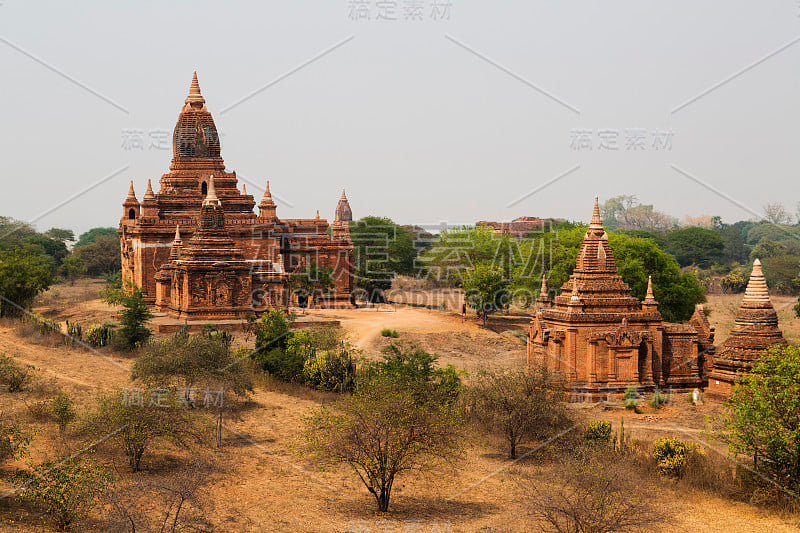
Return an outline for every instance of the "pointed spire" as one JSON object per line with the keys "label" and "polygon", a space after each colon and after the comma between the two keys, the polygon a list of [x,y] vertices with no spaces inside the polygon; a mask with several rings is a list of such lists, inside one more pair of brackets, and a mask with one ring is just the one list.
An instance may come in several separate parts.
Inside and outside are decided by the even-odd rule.
{"label": "pointed spire", "polygon": [[176,224],[176,230],[174,240],[173,242],[181,242],[181,237],[179,228],[179,224]]}
{"label": "pointed spire", "polygon": [[744,294],[743,303],[749,303],[760,304],[763,306],[771,306],[767,285],[762,270],[760,259],[755,259],[750,277]]}
{"label": "pointed spire", "polygon": [[203,205],[221,205],[220,201],[216,194],[213,174],[209,180],[209,185],[207,195],[203,202]]}
{"label": "pointed spire", "polygon": [[580,296],[579,296],[577,280],[573,280],[572,287],[572,291],[570,299],[570,303],[579,303],[580,301]]}
{"label": "pointed spire", "polygon": [[345,189],[342,190],[341,200],[347,201],[347,198],[345,193]]}
{"label": "pointed spire", "polygon": [[599,205],[599,201],[598,196],[595,196],[594,203],[593,212],[590,223],[590,228],[597,229],[602,228],[602,221],[600,217]]}
{"label": "pointed spire", "polygon": [[264,195],[265,199],[267,197],[271,198],[270,186],[269,185],[269,180],[266,180],[266,187]]}
{"label": "pointed spire", "polygon": [[151,185],[151,181],[152,180],[148,179],[146,192],[143,198],[143,200],[155,200],[155,196]]}
{"label": "pointed spire", "polygon": [[543,295],[547,295],[549,291],[546,282],[546,277],[543,273],[542,277],[542,281],[540,291],[540,296]]}
{"label": "pointed spire", "polygon": [[243,185],[242,194],[245,195],[247,194],[246,188],[246,184],[243,183]]}
{"label": "pointed spire", "polygon": [[186,104],[197,104],[197,108],[198,107],[206,103],[201,93],[197,76],[196,71],[194,71],[189,93],[185,101]]}
{"label": "pointed spire", "polygon": [[266,188],[262,199],[259,204],[259,208],[264,207],[272,207],[276,205],[272,198],[269,185],[269,179],[266,183]]}
{"label": "pointed spire", "polygon": [[655,300],[653,291],[652,280],[652,276],[648,276],[648,283],[647,290],[645,298],[646,301]]}
{"label": "pointed spire", "polygon": [[130,182],[130,187],[128,193],[128,198],[132,198],[134,199],[136,198],[134,190],[133,181],[132,179]]}
{"label": "pointed spire", "polygon": [[316,211],[316,220],[320,220],[320,216],[318,208]]}

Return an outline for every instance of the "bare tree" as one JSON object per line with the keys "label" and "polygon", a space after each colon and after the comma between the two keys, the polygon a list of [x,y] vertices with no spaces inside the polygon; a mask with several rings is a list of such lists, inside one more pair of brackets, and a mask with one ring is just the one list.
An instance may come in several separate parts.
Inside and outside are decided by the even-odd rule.
{"label": "bare tree", "polygon": [[763,208],[763,219],[773,224],[777,224],[788,225],[792,223],[792,217],[781,202],[772,202],[764,205]]}

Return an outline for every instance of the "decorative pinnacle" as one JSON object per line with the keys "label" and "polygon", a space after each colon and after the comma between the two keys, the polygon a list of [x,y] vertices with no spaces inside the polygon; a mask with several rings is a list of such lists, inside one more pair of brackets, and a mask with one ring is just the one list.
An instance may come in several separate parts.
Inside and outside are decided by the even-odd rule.
{"label": "decorative pinnacle", "polygon": [[150,179],[148,179],[146,192],[143,198],[143,200],[154,200],[155,198],[154,192],[153,192]]}
{"label": "decorative pinnacle", "polygon": [[599,205],[599,201],[598,196],[595,196],[594,203],[593,212],[590,223],[590,228],[597,229],[602,229],[602,221],[600,216]]}
{"label": "decorative pinnacle", "polygon": [[316,213],[316,220],[319,220],[320,218],[319,210],[317,208]]}
{"label": "decorative pinnacle", "polygon": [[575,303],[580,302],[580,298],[579,296],[577,284],[577,280],[573,280],[573,285],[570,300],[571,303]]}
{"label": "decorative pinnacle", "polygon": [[135,195],[133,183],[133,180],[131,180],[130,183],[130,189],[129,187],[128,197],[131,198],[135,199],[136,198]]}
{"label": "decorative pinnacle", "polygon": [[343,200],[347,201],[347,198],[345,193],[345,189],[343,189],[341,197],[341,200]]}
{"label": "decorative pinnacle", "polygon": [[203,205],[221,205],[220,201],[216,194],[213,174],[209,180],[209,184],[208,191],[207,195],[203,202]]}
{"label": "decorative pinnacle", "polygon": [[181,241],[181,237],[179,229],[179,224],[176,224],[176,230],[174,240],[174,242],[179,242]]}
{"label": "decorative pinnacle", "polygon": [[243,184],[243,187],[242,194],[245,195],[247,194],[246,188],[246,184]]}
{"label": "decorative pinnacle", "polygon": [[648,283],[647,290],[645,298],[645,302],[652,303],[650,302],[655,302],[655,301],[652,284],[652,277],[648,275]]}
{"label": "decorative pinnacle", "polygon": [[269,180],[267,180],[266,187],[263,197],[260,203],[259,202],[259,207],[271,207],[276,205],[272,198],[269,185]]}
{"label": "decorative pinnacle", "polygon": [[766,282],[762,270],[760,259],[755,259],[752,272],[749,279],[744,295],[743,302],[765,304],[771,305]]}
{"label": "decorative pinnacle", "polygon": [[197,77],[196,71],[194,71],[189,93],[185,101],[186,104],[204,104],[205,101],[201,93]]}

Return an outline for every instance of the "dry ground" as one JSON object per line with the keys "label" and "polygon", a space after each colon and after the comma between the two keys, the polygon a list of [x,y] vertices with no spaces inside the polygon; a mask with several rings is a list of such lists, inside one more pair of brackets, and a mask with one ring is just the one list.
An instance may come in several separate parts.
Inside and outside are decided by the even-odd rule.
{"label": "dry ground", "polygon": [[[209,519],[221,531],[469,531],[525,532],[540,529],[528,514],[527,501],[533,482],[539,487],[554,483],[542,461],[529,458],[511,464],[492,442],[477,441],[456,464],[438,468],[426,476],[408,475],[400,480],[393,495],[391,512],[387,515],[375,514],[373,501],[356,477],[344,468],[324,472],[307,463],[293,451],[305,415],[333,397],[297,387],[268,385],[258,387],[241,419],[229,421],[223,450],[217,455],[226,468],[213,476],[204,492]],[[401,340],[411,340],[441,355],[441,361],[471,370],[492,366],[520,367],[524,361],[524,346],[511,326],[500,326],[497,333],[450,314],[407,308],[377,310],[314,311],[310,313],[337,317],[367,357],[376,357],[388,341],[379,335],[383,327],[398,330]],[[0,391],[0,410],[26,424],[32,423],[27,405],[62,389],[74,396],[82,407],[90,404],[96,392],[129,386],[128,372],[133,359],[111,351],[91,351],[31,343],[8,324],[0,324],[0,350],[36,367],[37,384],[33,391],[14,395]],[[733,502],[700,492],[679,492],[668,482],[664,482],[660,504],[672,514],[669,530],[727,532],[764,531],[796,531],[796,520],[743,503]],[[640,415],[599,407],[575,406],[586,418],[618,421],[624,415],[626,427],[639,438],[656,438],[673,433],[684,440],[703,439],[704,417],[720,409],[716,403],[695,408],[678,396],[670,406]],[[98,287],[84,284],[84,292],[73,288],[75,301],[68,300],[66,287],[52,300],[43,299],[39,312],[62,320],[68,314],[74,318],[91,317],[92,322],[114,313],[89,294]],[[0,531],[50,531],[31,518],[19,517],[20,509],[0,499]],[[31,459],[39,461],[55,453],[57,432],[52,424],[35,422],[41,430],[31,446]],[[731,320],[723,298],[710,300],[719,341],[724,325]],[[156,476],[170,476],[176,462],[152,456],[146,467]],[[143,497],[142,508],[157,512],[161,502]],[[135,478],[120,468],[119,477],[124,484]],[[166,457],[181,458],[181,452],[172,450]],[[0,491],[9,486],[0,480]],[[5,469],[24,465],[24,460]]]}

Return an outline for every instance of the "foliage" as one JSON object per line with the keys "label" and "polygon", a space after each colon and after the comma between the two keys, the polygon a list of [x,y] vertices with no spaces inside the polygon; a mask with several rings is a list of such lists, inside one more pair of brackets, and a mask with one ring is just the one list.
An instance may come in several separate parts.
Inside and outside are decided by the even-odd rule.
{"label": "foliage", "polygon": [[253,359],[260,363],[260,358],[265,355],[271,350],[276,348],[282,350],[286,349],[294,317],[293,315],[284,313],[281,309],[270,309],[262,315],[262,316],[255,326],[256,330],[255,349],[251,355]]}
{"label": "foliage", "polygon": [[362,382],[368,383],[372,379],[381,377],[394,380],[421,397],[433,397],[442,402],[451,403],[456,400],[461,390],[461,374],[451,363],[444,368],[436,367],[438,356],[429,353],[415,344],[401,341],[392,343],[382,349],[383,359],[366,364],[362,372]]}
{"label": "foliage", "polygon": [[421,396],[398,380],[398,376],[380,375],[359,386],[353,395],[344,397],[330,406],[324,406],[305,419],[304,450],[318,459],[325,465],[347,464],[355,471],[368,490],[375,497],[379,513],[388,511],[392,489],[397,477],[412,470],[424,471],[435,461],[454,457],[461,450],[463,420],[453,406],[438,401],[432,396]]}
{"label": "foliage", "polygon": [[563,387],[552,379],[545,368],[534,371],[481,372],[477,375],[474,382],[467,390],[465,402],[469,418],[488,431],[501,435],[506,441],[509,447],[509,456],[514,460],[517,456],[517,446],[525,439],[542,440],[552,437],[569,425],[570,419],[564,406],[564,396]]}
{"label": "foliage", "polygon": [[120,449],[127,459],[132,473],[141,470],[144,453],[160,442],[168,442],[188,448],[194,442],[205,442],[207,438],[206,426],[200,419],[195,410],[182,407],[175,394],[167,389],[152,391],[159,396],[147,397],[136,389],[127,389],[118,393],[113,393],[99,397],[97,409],[88,415],[82,425],[81,432],[95,439],[103,439],[103,444]]}
{"label": "foliage", "polygon": [[80,235],[75,245],[76,249],[78,247],[85,246],[97,241],[99,237],[108,236],[112,236],[117,237],[117,229],[112,227],[100,227],[96,228],[93,228]]}
{"label": "foliage", "polygon": [[389,328],[383,328],[381,331],[381,336],[386,337],[394,338],[398,338],[399,336],[398,332]]}
{"label": "foliage", "polygon": [[655,389],[651,398],[650,402],[650,406],[656,409],[660,408],[669,401],[668,397],[658,389]]}
{"label": "foliage", "polygon": [[689,451],[689,446],[685,443],[673,437],[665,437],[654,442],[653,458],[657,463],[657,469],[661,474],[676,477],[681,477],[686,466],[687,458]]}
{"label": "foliage", "polygon": [[207,324],[202,327],[201,334],[204,337],[212,340],[216,340],[226,345],[229,349],[232,344],[234,339],[234,335],[225,330],[219,330],[212,326]]}
{"label": "foliage", "polygon": [[739,266],[736,266],[727,274],[721,278],[721,286],[725,292],[734,293],[740,293],[745,290],[749,277],[749,271],[743,267]]}
{"label": "foliage", "polygon": [[724,253],[725,242],[717,231],[695,226],[671,230],[666,233],[666,250],[674,255],[681,266],[705,264],[720,259]]}
{"label": "foliage", "polygon": [[127,290],[114,290],[105,292],[103,296],[107,303],[121,305],[122,309],[118,315],[121,327],[115,334],[114,339],[119,346],[127,349],[131,349],[142,346],[144,342],[148,340],[152,334],[145,324],[154,316],[145,300],[143,290],[130,283]]}
{"label": "foliage", "polygon": [[303,374],[307,385],[318,390],[344,392],[352,391],[355,385],[356,365],[349,351],[343,346],[336,349],[318,351],[307,358],[304,363]]}
{"label": "foliage", "polygon": [[589,443],[604,444],[610,444],[612,440],[612,426],[611,422],[598,420],[589,423],[586,428],[585,433],[585,438]]}
{"label": "foliage", "polygon": [[87,328],[85,335],[85,339],[92,347],[101,347],[108,344],[112,338],[113,332],[113,328],[107,324],[93,324]]}
{"label": "foliage", "polygon": [[800,398],[800,346],[778,346],[764,353],[752,369],[751,373],[742,377],[740,382],[734,386],[727,412],[721,419],[723,430],[720,437],[728,444],[733,458],[741,454],[751,458],[756,472],[767,479],[788,490],[796,492],[800,489]]}
{"label": "foliage", "polygon": [[624,408],[631,410],[635,410],[639,407],[640,397],[638,390],[638,386],[632,385],[627,387],[623,395],[623,399],[622,404]]}
{"label": "foliage", "polygon": [[73,230],[70,229],[52,228],[43,233],[47,236],[53,239],[64,242],[69,241],[75,241],[75,236]]}
{"label": "foliage", "polygon": [[66,428],[71,422],[75,420],[77,413],[75,409],[75,404],[70,396],[62,392],[56,395],[50,402],[50,413],[54,420],[59,425],[59,430],[63,433]]}
{"label": "foliage", "polygon": [[6,461],[13,459],[24,453],[27,447],[33,439],[34,433],[11,423],[8,423],[0,419],[0,465]]}
{"label": "foliage", "polygon": [[63,531],[69,529],[95,505],[97,500],[111,482],[111,474],[85,455],[78,457],[68,457],[61,460],[41,463],[31,467],[30,471],[20,472],[15,479],[25,487],[17,497],[23,500],[40,506],[50,518],[57,529]]}
{"label": "foliage", "polygon": [[800,286],[800,279],[797,274],[800,270],[800,256],[796,255],[783,255],[776,257],[768,257],[761,260],[764,276],[768,286],[783,294],[795,294]]}
{"label": "foliage", "polygon": [[466,280],[462,285],[465,300],[468,306],[476,310],[478,316],[482,317],[484,326],[486,325],[487,315],[504,309],[509,304],[509,296],[508,292],[509,280],[500,269],[487,264],[480,264],[466,271]]}
{"label": "foliage", "polygon": [[612,230],[668,229],[677,226],[677,220],[663,213],[654,210],[653,205],[645,205],[640,203],[635,195],[624,195],[608,199],[600,206],[601,216],[605,227]]}
{"label": "foliage", "polygon": [[61,273],[67,280],[73,281],[87,272],[87,269],[83,259],[77,256],[72,255],[64,259],[61,264]]}
{"label": "foliage", "polygon": [[365,291],[369,301],[383,301],[382,292],[390,288],[392,279],[397,275],[413,275],[415,271],[415,261],[417,254],[413,235],[409,229],[398,225],[388,218],[369,216],[350,223],[349,230],[354,247],[355,275],[355,285]]}
{"label": "foliage", "polygon": [[89,275],[96,276],[120,270],[121,268],[121,255],[119,238],[114,231],[114,235],[105,235],[99,236],[93,241],[84,245],[79,241],[74,247],[73,252],[83,263]]}
{"label": "foliage", "polygon": [[725,264],[740,263],[747,261],[748,257],[748,249],[746,245],[744,236],[738,227],[734,225],[725,225],[718,231],[724,243],[723,253],[721,259]]}
{"label": "foliage", "polygon": [[0,249],[0,303],[0,316],[5,317],[21,316],[24,310],[30,308],[33,299],[42,292],[48,289],[54,281],[51,265],[46,256],[19,246],[8,249]]}
{"label": "foliage", "polygon": [[7,388],[8,392],[12,393],[22,391],[29,376],[29,370],[30,366],[24,367],[15,362],[13,358],[0,353],[0,380]]}

